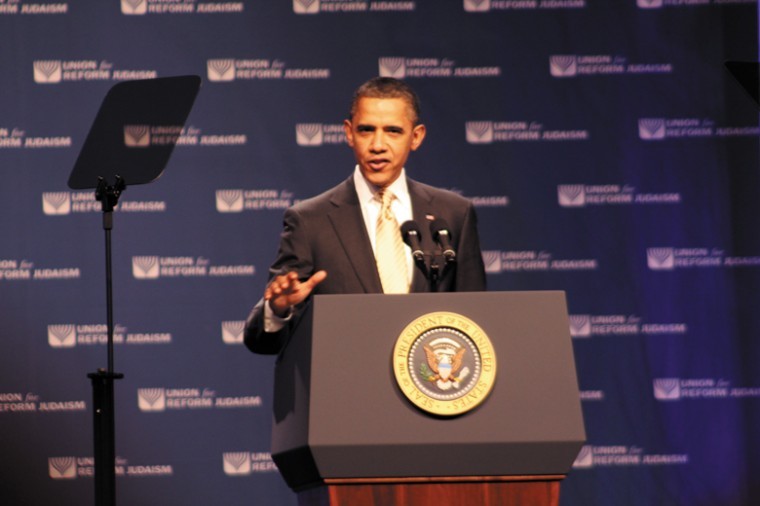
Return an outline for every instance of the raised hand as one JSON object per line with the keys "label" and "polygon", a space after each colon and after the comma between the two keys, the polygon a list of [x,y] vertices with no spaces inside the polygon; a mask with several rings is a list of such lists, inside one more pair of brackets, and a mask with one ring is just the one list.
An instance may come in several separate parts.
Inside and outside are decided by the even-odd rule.
{"label": "raised hand", "polygon": [[272,310],[277,316],[282,317],[287,315],[291,307],[302,302],[308,297],[315,287],[327,277],[327,271],[321,270],[313,274],[308,280],[301,282],[298,278],[297,273],[292,271],[286,274],[277,276],[270,281],[265,290],[264,295],[264,299],[269,303]]}

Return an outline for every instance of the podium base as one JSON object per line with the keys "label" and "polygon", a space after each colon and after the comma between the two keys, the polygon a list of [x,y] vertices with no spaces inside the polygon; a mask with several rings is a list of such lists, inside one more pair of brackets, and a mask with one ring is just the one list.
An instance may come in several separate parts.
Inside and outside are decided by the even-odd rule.
{"label": "podium base", "polygon": [[298,506],[455,506],[488,505],[511,506],[559,506],[560,481],[565,475],[542,476],[469,477],[398,479],[326,480],[324,485],[298,492]]}

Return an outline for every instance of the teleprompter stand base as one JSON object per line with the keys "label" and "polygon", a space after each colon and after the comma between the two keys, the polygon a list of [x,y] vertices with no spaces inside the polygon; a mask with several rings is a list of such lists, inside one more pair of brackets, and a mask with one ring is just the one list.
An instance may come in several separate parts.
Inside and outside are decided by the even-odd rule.
{"label": "teleprompter stand base", "polygon": [[101,368],[97,372],[88,374],[92,384],[93,395],[95,483],[96,506],[110,506],[115,504],[115,426],[114,403],[114,380],[123,379],[123,374],[109,372]]}
{"label": "teleprompter stand base", "polygon": [[552,476],[452,477],[381,479],[327,479],[323,485],[298,492],[298,502],[299,506],[442,506],[496,505],[501,506],[559,506],[560,482],[565,475],[550,475]]}

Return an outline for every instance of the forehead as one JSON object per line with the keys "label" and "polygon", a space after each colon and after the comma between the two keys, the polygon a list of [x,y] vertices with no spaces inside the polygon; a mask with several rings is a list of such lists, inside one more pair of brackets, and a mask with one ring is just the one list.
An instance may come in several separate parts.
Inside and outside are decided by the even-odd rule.
{"label": "forehead", "polygon": [[383,98],[361,97],[357,103],[356,110],[352,121],[364,124],[397,124],[412,123],[414,114],[411,104],[406,100],[402,98]]}

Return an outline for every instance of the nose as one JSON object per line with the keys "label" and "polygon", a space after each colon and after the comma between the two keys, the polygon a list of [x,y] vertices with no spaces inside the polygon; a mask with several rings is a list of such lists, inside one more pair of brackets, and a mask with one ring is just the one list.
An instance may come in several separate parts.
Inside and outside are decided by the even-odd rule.
{"label": "nose", "polygon": [[371,140],[370,146],[370,150],[375,153],[385,151],[385,146],[384,142],[383,133],[381,129],[377,129],[374,133]]}

